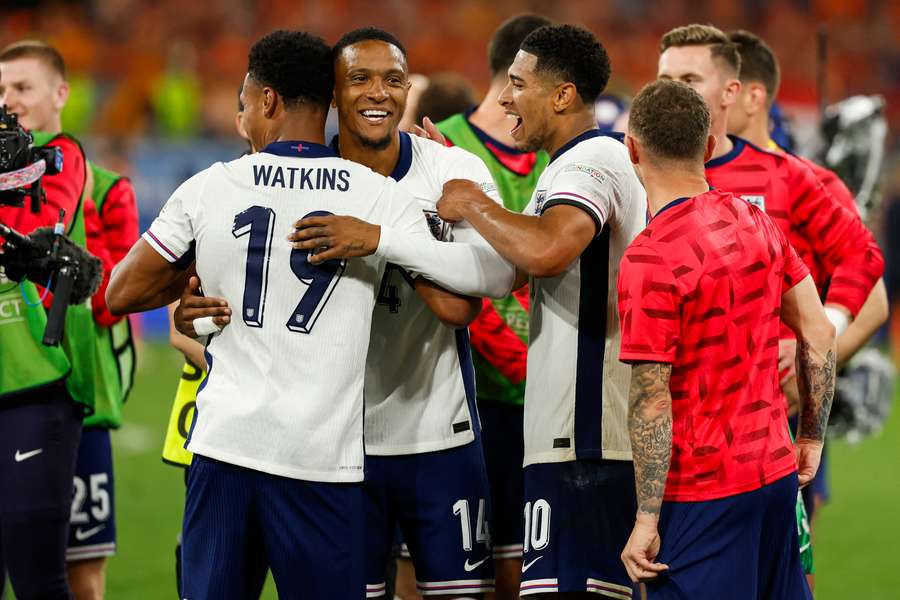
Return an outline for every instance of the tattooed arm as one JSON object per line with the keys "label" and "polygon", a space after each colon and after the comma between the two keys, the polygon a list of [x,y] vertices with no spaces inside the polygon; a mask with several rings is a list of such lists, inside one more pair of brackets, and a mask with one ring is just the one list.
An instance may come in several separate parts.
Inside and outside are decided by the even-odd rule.
{"label": "tattooed arm", "polygon": [[666,565],[653,562],[660,549],[660,540],[657,527],[668,472],[672,446],[672,402],[669,384],[671,365],[664,363],[638,363],[633,366],[629,397],[628,421],[634,464],[637,498],[637,511],[635,527],[622,554],[622,559],[633,582],[646,581],[657,577],[658,573],[667,569]]}
{"label": "tattooed arm", "polygon": [[808,276],[783,295],[781,316],[783,321],[794,331],[798,339],[797,352],[797,377],[801,405],[800,424],[796,442],[798,462],[798,477],[801,485],[806,485],[814,478],[818,468],[829,415],[834,394],[836,367],[835,329],[826,316],[812,279]]}
{"label": "tattooed arm", "polygon": [[669,382],[672,365],[661,363],[642,363],[633,365],[629,397],[628,420],[634,463],[638,505],[638,512],[657,516],[660,510],[667,477],[672,446],[672,404]]}

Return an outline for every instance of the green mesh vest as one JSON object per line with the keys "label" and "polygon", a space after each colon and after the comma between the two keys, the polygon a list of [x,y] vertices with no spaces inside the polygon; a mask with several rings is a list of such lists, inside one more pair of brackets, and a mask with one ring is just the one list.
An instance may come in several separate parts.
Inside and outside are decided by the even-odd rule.
{"label": "green mesh vest", "polygon": [[[27,281],[21,288],[3,279],[0,283],[0,345],[4,353],[0,366],[0,403],[5,395],[24,391],[64,379],[69,393],[75,402],[83,405],[86,414],[92,413],[94,402],[91,382],[94,362],[92,351],[93,320],[89,304],[70,306],[67,312],[63,344],[57,348],[44,346],[41,342],[47,317],[34,284]],[[66,235],[79,245],[86,246],[83,210],[83,192],[74,215],[68,215],[70,220]],[[65,134],[51,134],[33,131],[34,145],[42,146]]]}
{"label": "green mesh vest", "polygon": [[[95,413],[85,420],[84,426],[98,426],[108,428],[118,428],[122,422],[122,409],[132,384],[135,362],[135,352],[129,319],[127,317],[109,328],[100,326],[95,323],[94,328],[95,377],[94,375]],[[94,181],[92,194],[98,214],[102,216],[110,190],[123,176],[88,162]]]}
{"label": "green mesh vest", "polygon": [[[497,187],[506,208],[521,213],[527,206],[540,175],[549,162],[549,156],[544,152],[539,152],[534,167],[527,175],[516,174],[501,163],[473,130],[464,114],[457,114],[437,124],[441,132],[448,137],[453,144],[475,154],[486,164]],[[476,373],[476,386],[478,398],[523,405],[525,385],[524,380],[516,384],[507,379],[491,362],[477,352],[473,352],[473,362]],[[508,327],[524,344],[528,344],[528,312],[512,294],[502,299],[491,299],[494,308]]]}

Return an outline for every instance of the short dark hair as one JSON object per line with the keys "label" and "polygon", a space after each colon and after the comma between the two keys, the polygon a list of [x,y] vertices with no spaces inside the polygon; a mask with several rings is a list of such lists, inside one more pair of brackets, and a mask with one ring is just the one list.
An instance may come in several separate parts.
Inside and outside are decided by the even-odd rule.
{"label": "short dark hair", "polygon": [[308,102],[316,106],[327,108],[333,95],[334,79],[330,48],[321,38],[305,32],[299,31],[278,30],[266,35],[252,46],[249,53],[248,74],[259,84],[273,88],[283,99],[287,107],[295,107],[299,104]]}
{"label": "short dark hair", "polygon": [[58,74],[64,79],[66,78],[66,66],[63,58],[60,52],[54,47],[44,42],[36,40],[24,40],[8,45],[0,51],[0,62],[8,62],[19,59],[26,58],[34,58],[40,60]]}
{"label": "short dark hair", "polygon": [[419,97],[416,113],[416,123],[420,123],[424,117],[428,117],[435,123],[467,110],[477,103],[472,85],[464,78],[454,73],[445,72],[436,74],[429,77],[428,85]]}
{"label": "short dark hair", "polygon": [[712,57],[723,63],[738,76],[741,69],[741,57],[736,46],[725,33],[711,25],[692,24],[672,29],[662,37],[660,44],[660,54],[672,47],[697,46],[709,46]]}
{"label": "short dark hair", "polygon": [[689,86],[679,81],[661,79],[647,84],[635,97],[631,106],[628,127],[630,134],[637,138],[652,155],[664,159],[680,161],[702,160],[708,139],[711,118],[709,110],[703,98]]}
{"label": "short dark hair", "polygon": [[533,14],[522,14],[511,18],[502,23],[492,36],[488,46],[488,58],[491,77],[505,76],[508,69],[520,48],[522,43],[529,34],[540,27],[552,24],[550,20],[542,16]]}
{"label": "short dark hair", "polygon": [[564,81],[573,83],[583,101],[588,104],[593,104],[606,87],[611,73],[610,59],[605,49],[593,33],[581,27],[565,24],[544,26],[532,32],[522,43],[521,50],[537,56],[536,71],[554,73]]}
{"label": "short dark hair", "polygon": [[374,27],[363,27],[351,31],[343,35],[335,44],[333,48],[333,57],[335,61],[339,58],[343,50],[347,47],[363,41],[373,40],[385,42],[398,48],[401,52],[404,58],[407,59],[407,52],[405,46],[392,34],[384,30]]}
{"label": "short dark hair", "polygon": [[759,37],[752,33],[744,30],[729,31],[729,39],[735,44],[740,55],[741,64],[740,69],[740,80],[744,82],[755,81],[763,84],[767,93],[767,102],[770,107],[777,95],[780,84],[780,70],[776,56],[769,46]]}

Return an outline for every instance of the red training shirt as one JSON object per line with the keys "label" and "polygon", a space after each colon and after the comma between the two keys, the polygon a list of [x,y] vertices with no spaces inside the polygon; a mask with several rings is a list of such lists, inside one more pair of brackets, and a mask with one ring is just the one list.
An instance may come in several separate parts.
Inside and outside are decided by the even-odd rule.
{"label": "red training shirt", "polygon": [[713,188],[731,192],[765,211],[779,227],[812,272],[818,288],[822,291],[827,282],[822,277],[830,277],[826,296],[822,301],[845,307],[854,317],[883,273],[884,259],[872,235],[854,212],[848,210],[828,192],[809,167],[793,155],[761,149],[740,138],[729,136],[734,144],[732,151],[705,164],[707,180]]}
{"label": "red training shirt", "polygon": [[85,219],[88,250],[102,260],[104,271],[103,280],[100,287],[91,300],[92,310],[95,322],[104,327],[110,327],[125,317],[114,317],[109,311],[105,301],[105,294],[113,267],[121,261],[139,237],[138,211],[133,187],[129,180],[123,176],[109,190],[102,206],[102,212],[98,214],[93,202],[85,204]]}
{"label": "red training shirt", "polygon": [[668,363],[672,365],[670,384],[673,418],[673,449],[664,498],[668,501],[705,501],[755,490],[796,470],[794,448],[787,426],[787,406],[778,384],[777,359],[782,295],[808,275],[808,270],[776,225],[763,212],[727,192],[714,190],[695,197],[676,200],[661,210],[627,249],[621,263],[618,290],[621,328],[621,361]]}

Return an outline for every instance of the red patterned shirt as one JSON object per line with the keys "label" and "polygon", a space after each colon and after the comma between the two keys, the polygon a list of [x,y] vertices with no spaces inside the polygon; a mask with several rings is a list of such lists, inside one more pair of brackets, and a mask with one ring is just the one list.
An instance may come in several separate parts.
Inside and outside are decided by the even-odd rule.
{"label": "red patterned shirt", "polygon": [[627,362],[656,362],[672,364],[670,384],[673,416],[673,449],[664,498],[668,501],[698,501],[719,498],[754,490],[796,470],[793,446],[787,427],[786,403],[778,385],[777,359],[782,294],[808,275],[808,270],[771,219],[750,204],[725,192],[715,190],[695,197],[675,200],[658,213],[624,253],[618,282],[619,312],[622,326],[621,359]]}
{"label": "red patterned shirt", "polygon": [[810,269],[820,291],[828,284],[827,294],[823,301],[842,306],[855,316],[884,270],[884,259],[872,235],[859,219],[858,214],[850,211],[825,188],[816,175],[800,158],[782,152],[763,150],[739,138],[731,136],[734,146],[732,151],[707,163],[706,174],[709,184],[714,188],[731,192],[765,211],[775,222]]}

